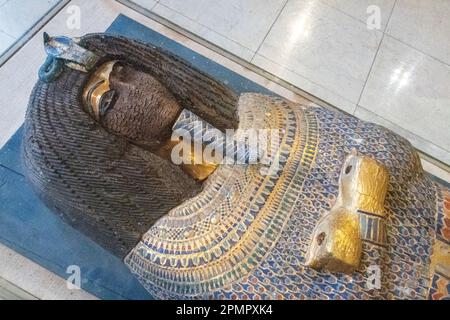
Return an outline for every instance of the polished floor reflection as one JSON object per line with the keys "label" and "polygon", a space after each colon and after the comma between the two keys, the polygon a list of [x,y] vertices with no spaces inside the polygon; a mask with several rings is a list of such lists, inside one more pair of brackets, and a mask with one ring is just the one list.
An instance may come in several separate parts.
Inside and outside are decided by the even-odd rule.
{"label": "polished floor reflection", "polygon": [[405,136],[419,149],[450,165],[450,19],[450,0],[425,1],[421,0],[233,0],[226,1],[212,0],[135,0],[134,2],[224,49],[351,114],[367,120],[380,123]]}
{"label": "polished floor reflection", "polygon": [[0,0],[0,56],[22,37],[29,30],[41,19],[56,5],[62,0]]}

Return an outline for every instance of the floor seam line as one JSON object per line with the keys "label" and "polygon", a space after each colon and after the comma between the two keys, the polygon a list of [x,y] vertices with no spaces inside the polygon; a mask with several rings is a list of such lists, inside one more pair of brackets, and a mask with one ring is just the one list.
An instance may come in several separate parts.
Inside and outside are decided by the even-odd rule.
{"label": "floor seam line", "polygon": [[19,36],[19,38],[10,34],[4,30],[2,29],[0,29],[0,32],[16,40],[20,38]]}
{"label": "floor seam line", "polygon": [[[355,108],[353,112],[353,116],[355,114],[357,109],[360,104],[363,95],[370,77],[377,58],[385,37],[386,36],[386,32],[382,32],[382,37],[379,44],[375,54],[371,65],[367,74],[367,76],[363,86],[357,102]],[[386,27],[385,31],[387,29],[389,22],[394,11],[394,9],[397,3],[397,0],[395,0],[394,4],[391,10],[387,21]]]}
{"label": "floor seam line", "polygon": [[[324,86],[299,73],[297,71],[289,69],[289,68],[274,61],[270,58],[266,57],[265,55],[259,54],[259,56],[280,67],[295,75],[304,79],[310,82],[316,86],[331,93],[336,96],[348,102],[349,103],[357,105],[357,103],[353,101],[348,98],[343,96]],[[333,104],[329,102],[324,98],[317,97],[320,99],[328,103],[329,104]],[[266,72],[271,72],[255,65],[256,67],[260,68]],[[335,106],[338,110],[344,111],[344,110],[337,106]],[[273,75],[283,80],[280,76]],[[300,89],[309,93],[310,92],[300,88]],[[285,80],[289,83],[291,83],[289,81]],[[291,84],[295,86],[297,85],[293,84]]]}
{"label": "floor seam line", "polygon": [[450,63],[448,63],[427,53],[400,39],[388,33],[384,34],[389,37],[414,50],[430,58],[435,61],[443,64],[448,67],[450,67]]}
{"label": "floor seam line", "polygon": [[13,173],[22,177],[26,177],[21,173],[16,171],[15,170],[8,167],[2,164],[0,164],[0,168],[3,168],[12,172]]}
{"label": "floor seam line", "polygon": [[[202,24],[187,16],[186,16],[178,11],[167,6],[162,3],[158,2],[155,6],[151,11],[152,13],[162,17],[163,18],[173,23],[186,30],[190,30],[189,29],[181,26],[171,20],[160,15],[154,11],[152,10],[158,5],[162,6],[178,14],[183,17],[216,34],[231,42],[232,42],[253,53],[255,51],[238,42],[218,32],[203,24]],[[195,34],[199,37],[208,41],[210,41],[203,37],[203,35],[198,35],[192,31],[188,31]],[[218,46],[220,45],[216,44],[214,45]],[[210,42],[214,44],[211,40]]]}
{"label": "floor seam line", "polygon": [[[337,11],[344,15],[357,21],[363,24],[367,24],[367,21],[365,21],[341,9],[321,0],[319,0],[321,4]],[[388,20],[384,28],[376,29],[380,32],[384,33],[386,30],[388,25],[389,19]],[[394,7],[396,2],[395,2],[393,7]],[[392,9],[391,10],[392,12]]]}
{"label": "floor seam line", "polygon": [[153,12],[153,9],[159,4],[160,0],[156,0],[154,4],[149,10],[149,11]]}
{"label": "floor seam line", "polygon": [[250,61],[251,62],[253,61],[258,52],[261,48],[268,36],[272,30],[275,24],[278,20],[285,8],[289,1],[290,0],[286,0],[284,4],[277,15],[273,22],[269,28],[267,32],[263,38],[261,42],[254,53]]}

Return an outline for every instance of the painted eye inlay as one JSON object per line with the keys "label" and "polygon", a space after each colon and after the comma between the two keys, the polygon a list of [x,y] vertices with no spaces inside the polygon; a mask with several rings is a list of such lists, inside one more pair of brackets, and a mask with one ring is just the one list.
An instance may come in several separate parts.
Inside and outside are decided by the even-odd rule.
{"label": "painted eye inlay", "polygon": [[118,96],[114,90],[109,90],[111,91],[106,92],[101,96],[99,106],[99,111],[100,117],[104,116],[109,108],[113,106],[116,101]]}

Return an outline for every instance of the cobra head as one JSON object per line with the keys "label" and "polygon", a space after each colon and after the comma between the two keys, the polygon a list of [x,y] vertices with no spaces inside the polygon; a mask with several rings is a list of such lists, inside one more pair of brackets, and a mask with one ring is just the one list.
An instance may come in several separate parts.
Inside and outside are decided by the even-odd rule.
{"label": "cobra head", "polygon": [[99,56],[92,52],[84,48],[79,44],[79,40],[76,38],[71,38],[63,36],[57,36],[51,37],[48,33],[44,32],[43,36],[44,46],[46,52],[48,56],[54,59],[62,60],[68,67],[85,72],[89,72],[95,66],[99,59]]}

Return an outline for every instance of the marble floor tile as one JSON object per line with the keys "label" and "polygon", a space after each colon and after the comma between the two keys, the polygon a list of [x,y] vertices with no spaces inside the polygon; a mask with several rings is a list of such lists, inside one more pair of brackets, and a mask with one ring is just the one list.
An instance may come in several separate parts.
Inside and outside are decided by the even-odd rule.
{"label": "marble floor tile", "polygon": [[19,38],[26,32],[41,18],[61,0],[10,0],[0,7],[0,30],[15,38]]}
{"label": "marble floor tile", "polygon": [[9,35],[1,31],[0,32],[0,56],[17,40],[16,38]]}
{"label": "marble floor tile", "polygon": [[450,1],[446,0],[434,0],[430,1],[418,0],[398,0],[394,9],[388,26],[386,32],[393,37],[417,49],[450,65]]}
{"label": "marble floor tile", "polygon": [[[366,109],[431,143],[448,152],[450,151],[450,67],[404,44],[389,36],[385,36],[382,43],[359,104]],[[448,157],[446,162],[450,164]]]}
{"label": "marble floor tile", "polygon": [[[379,115],[360,106],[358,106],[354,114],[358,118],[370,122],[378,124],[395,132],[400,135],[404,138],[408,140],[414,147],[423,152],[434,158],[439,159],[442,163],[450,164],[450,152],[423,138],[403,128],[399,125],[387,120]],[[440,177],[443,175],[441,174],[434,174]],[[450,179],[445,178],[446,181],[450,181]]]}
{"label": "marble floor tile", "polygon": [[[383,34],[376,30],[369,30],[365,24],[319,1],[309,0],[291,0],[287,4],[262,45],[257,55],[271,61],[320,86],[334,96],[339,96],[355,104],[358,102],[361,93]],[[327,101],[341,108],[337,101]],[[254,63],[258,64],[259,58],[255,57]]]}
{"label": "marble floor tile", "polygon": [[[363,110],[370,112],[373,116],[386,121],[399,132],[403,132],[419,149],[427,150],[441,160],[446,159],[448,147],[443,142],[448,137],[435,137],[436,132],[430,132],[418,127],[413,123],[405,126],[401,121],[402,117],[395,113],[391,115],[385,106],[357,108],[364,87],[375,59],[385,29],[392,33],[400,27],[419,29],[410,34],[414,40],[414,32],[434,45],[427,43],[428,52],[417,44],[418,50],[433,55],[432,51],[437,48],[437,55],[450,44],[445,31],[435,36],[427,36],[434,33],[434,29],[449,30],[446,5],[449,1],[393,0],[288,0],[256,54],[253,54],[254,46],[247,39],[250,34],[241,30],[247,30],[249,26],[258,26],[252,19],[254,10],[260,14],[265,11],[258,7],[259,1],[234,0],[230,2],[199,0],[162,0],[153,8],[154,12],[185,29],[242,58],[251,62],[265,71],[349,113],[364,114]],[[379,6],[381,15],[381,31],[367,29],[368,7],[371,5]],[[431,103],[441,106],[440,99],[445,99],[446,91],[439,87]],[[377,105],[366,94],[361,104]],[[429,116],[431,122],[434,116],[446,116],[445,112],[434,111]],[[430,79],[426,77],[423,81],[423,87],[429,86]],[[396,106],[397,109],[408,108],[411,101],[407,101],[405,106]],[[442,117],[437,122],[449,122],[450,118]],[[238,14],[231,14],[234,8],[240,8]],[[417,86],[422,87],[422,80],[416,79]],[[424,12],[423,16],[416,12],[417,8]],[[443,8],[443,13],[439,13],[439,8]],[[260,36],[252,30],[252,35]],[[407,38],[399,40],[407,43]],[[424,25],[426,30],[419,31]],[[391,15],[393,20],[388,24]]]}
{"label": "marble floor tile", "polygon": [[423,169],[428,173],[448,183],[450,183],[450,172],[440,167],[438,167],[429,161],[425,160],[426,159],[421,158],[421,161]]}
{"label": "marble floor tile", "polygon": [[347,99],[338,93],[332,91],[318,83],[314,82],[307,78],[287,68],[280,65],[275,62],[260,55],[257,53],[252,61],[252,63],[265,71],[270,73],[279,78],[312,95],[352,115],[356,107],[356,103]]}
{"label": "marble floor tile", "polygon": [[200,37],[245,60],[250,60],[255,52],[251,50],[231,39],[216,32],[201,24],[195,22],[191,19],[167,7],[160,5],[156,5],[153,12],[186,30]]}
{"label": "marble floor tile", "polygon": [[68,288],[66,280],[47,270],[26,257],[21,255],[1,244],[0,245],[0,280],[2,278],[8,282],[13,284],[26,292],[36,298],[46,300],[95,300],[99,299],[82,289],[78,290],[72,290]]}
{"label": "marble floor tile", "polygon": [[158,4],[154,7],[153,12],[221,47],[230,52],[237,55],[246,60],[250,60],[255,51],[257,50],[271,26],[276,19],[287,0],[274,0],[270,1],[260,0],[230,0],[226,1],[218,0],[160,0]]}
{"label": "marble floor tile", "polygon": [[382,32],[386,28],[389,18],[395,3],[395,0],[320,0],[323,2],[335,8],[340,10],[357,19],[365,23],[366,23],[369,17],[372,12],[368,13],[368,8],[371,6],[377,6],[380,10],[380,16],[381,20],[380,22]]}

